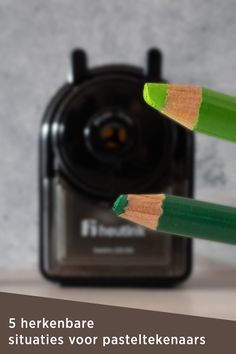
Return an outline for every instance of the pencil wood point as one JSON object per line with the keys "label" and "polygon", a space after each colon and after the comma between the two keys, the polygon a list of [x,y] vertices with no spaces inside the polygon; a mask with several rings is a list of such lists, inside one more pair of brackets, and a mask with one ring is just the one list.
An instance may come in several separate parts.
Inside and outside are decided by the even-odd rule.
{"label": "pencil wood point", "polygon": [[118,197],[114,204],[113,209],[115,214],[129,221],[136,223],[153,230],[156,230],[160,216],[162,215],[162,203],[165,198],[165,194],[151,195],[140,195],[130,194],[128,195],[122,195]]}
{"label": "pencil wood point", "polygon": [[150,106],[164,114],[178,123],[189,129],[193,129],[195,125],[198,118],[199,109],[201,104],[202,97],[201,96],[201,89],[199,86],[183,85],[169,84],[149,83],[144,84],[144,90],[143,94],[145,100]]}

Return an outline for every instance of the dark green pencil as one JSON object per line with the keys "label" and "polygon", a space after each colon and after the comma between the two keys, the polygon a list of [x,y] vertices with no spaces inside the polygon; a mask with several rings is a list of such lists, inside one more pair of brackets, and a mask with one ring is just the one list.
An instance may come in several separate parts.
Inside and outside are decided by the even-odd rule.
{"label": "dark green pencil", "polygon": [[192,199],[163,194],[151,195],[130,195],[121,195],[114,204],[113,211],[118,215],[123,218],[151,229],[157,231],[181,236],[198,238],[228,243],[232,244],[236,244],[236,208],[199,201]]}

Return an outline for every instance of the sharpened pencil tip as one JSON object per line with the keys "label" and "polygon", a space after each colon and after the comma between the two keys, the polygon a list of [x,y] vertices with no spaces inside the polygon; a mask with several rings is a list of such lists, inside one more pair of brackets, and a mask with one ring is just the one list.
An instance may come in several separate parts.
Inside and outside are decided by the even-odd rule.
{"label": "sharpened pencil tip", "polygon": [[126,195],[120,195],[116,200],[114,204],[112,209],[116,215],[119,215],[124,213],[125,209],[128,204],[128,196]]}
{"label": "sharpened pencil tip", "polygon": [[143,91],[143,97],[147,104],[159,111],[162,111],[165,106],[168,88],[168,84],[150,83],[145,83]]}

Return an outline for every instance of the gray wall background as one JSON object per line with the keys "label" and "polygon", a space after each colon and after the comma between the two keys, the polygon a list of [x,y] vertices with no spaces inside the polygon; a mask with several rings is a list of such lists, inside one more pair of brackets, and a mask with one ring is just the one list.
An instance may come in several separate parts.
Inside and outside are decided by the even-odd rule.
{"label": "gray wall background", "polygon": [[[235,42],[236,24],[235,18],[236,4],[234,0],[223,1],[219,0],[181,0],[177,1],[165,0],[44,0],[0,0],[0,186],[0,268],[28,268],[37,267],[37,234],[38,230],[37,201],[37,140],[40,122],[45,106],[51,96],[64,81],[68,71],[68,54],[71,48],[78,46],[85,48],[89,53],[90,65],[114,62],[125,62],[143,65],[145,50],[151,46],[159,46],[164,51],[164,76],[174,82],[196,83],[227,92],[236,95],[236,46]],[[197,139],[196,196],[201,199],[236,205],[235,181],[236,177],[236,145],[199,135]],[[202,241],[196,243],[196,261],[199,267],[202,260],[235,266],[236,248]]]}

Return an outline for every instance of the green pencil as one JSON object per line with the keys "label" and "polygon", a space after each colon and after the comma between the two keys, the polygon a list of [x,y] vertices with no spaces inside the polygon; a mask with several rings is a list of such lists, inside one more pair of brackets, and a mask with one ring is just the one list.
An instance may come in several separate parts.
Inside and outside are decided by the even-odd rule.
{"label": "green pencil", "polygon": [[236,142],[236,98],[228,95],[197,86],[185,85],[146,83],[144,87],[144,91],[143,93],[145,101],[151,106],[167,116],[171,118],[188,129],[225,139],[231,141]]}
{"label": "green pencil", "polygon": [[181,236],[198,238],[228,243],[232,244],[236,244],[236,208],[199,201],[192,199],[163,194],[151,195],[121,195],[114,204],[113,210],[116,214],[123,218],[151,229],[160,232],[172,234]]}

